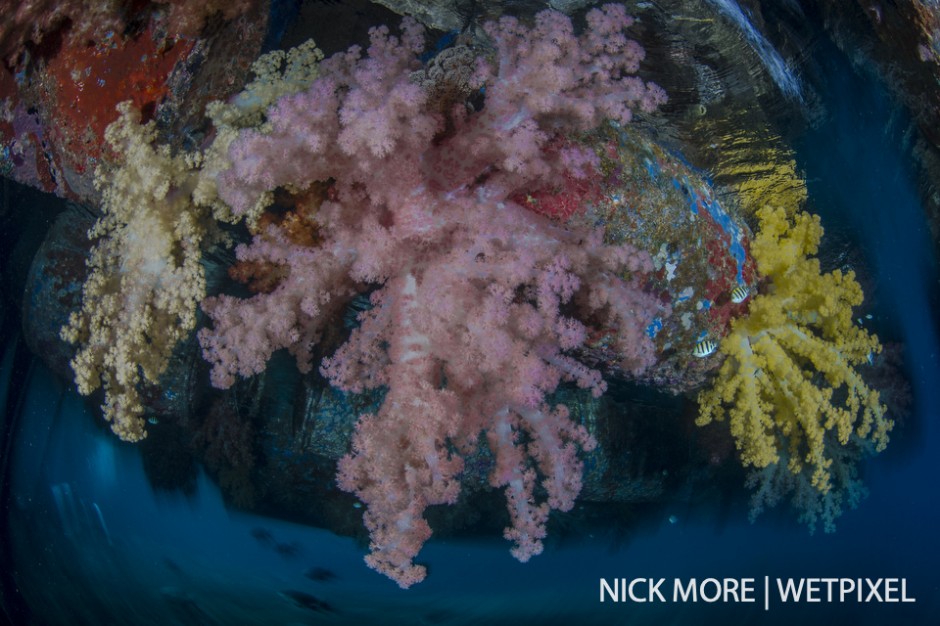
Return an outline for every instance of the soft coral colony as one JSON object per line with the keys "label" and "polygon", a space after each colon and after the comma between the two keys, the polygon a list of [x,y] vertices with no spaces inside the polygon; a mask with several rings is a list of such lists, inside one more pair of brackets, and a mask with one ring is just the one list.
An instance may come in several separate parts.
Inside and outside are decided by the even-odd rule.
{"label": "soft coral colony", "polygon": [[[145,436],[137,385],[158,382],[178,341],[194,328],[199,303],[212,321],[198,336],[217,388],[263,371],[274,351],[287,348],[302,372],[318,371],[342,391],[387,390],[378,412],[360,416],[350,451],[338,464],[338,485],[361,499],[371,540],[368,563],[406,588],[427,574],[413,559],[432,532],[423,515],[428,506],[456,502],[465,458],[484,443],[492,458],[491,485],[505,492],[513,556],[523,561],[541,552],[550,510],[570,510],[581,488],[582,456],[597,444],[587,429],[547,399],[563,381],[602,394],[607,388],[599,370],[577,358],[597,329],[605,329],[619,371],[641,373],[659,357],[648,327],[672,312],[646,284],[653,267],[649,254],[627,243],[610,241],[582,208],[538,212],[520,202],[563,179],[579,189],[597,179],[602,157],[578,136],[604,124],[627,125],[636,110],[651,112],[666,99],[661,89],[636,77],[644,50],[623,32],[633,22],[618,4],[591,10],[580,35],[566,16],[553,11],[540,12],[531,28],[508,16],[484,27],[493,47],[486,55],[460,45],[423,64],[424,30],[409,18],[396,38],[384,27],[371,30],[369,50],[354,48],[326,59],[311,45],[265,57],[255,67],[258,78],[237,99],[209,110],[218,134],[206,151],[178,156],[153,146],[153,129],[126,107],[109,135],[120,165],[100,175],[105,204],[82,313],[76,313],[62,335],[81,346],[73,365],[82,393],[105,386],[106,416],[124,440]],[[812,485],[825,492],[823,438],[834,428],[842,445],[849,431],[882,445],[887,427],[878,400],[852,368],[862,350],[877,348],[877,340],[844,323],[859,300],[851,275],[833,279],[847,295],[831,297],[817,318],[792,321],[788,335],[755,326],[780,322],[765,315],[735,326],[732,336],[762,337],[758,354],[778,354],[768,346],[776,340],[790,356],[765,363],[766,375],[784,377],[770,392],[738,393],[755,366],[734,347],[746,339],[727,340],[720,385],[703,397],[703,421],[721,416],[725,406],[746,463],[763,467],[777,461],[773,449],[785,450],[794,474],[812,468]],[[237,248],[235,274],[250,283],[254,296],[207,296],[198,253],[221,240],[219,222],[247,222],[255,237]],[[352,298],[367,292],[370,302],[345,344],[317,364],[315,347]],[[849,387],[847,406],[807,417],[794,412],[822,407],[839,386]],[[289,213],[274,218],[268,211],[277,193],[291,196]],[[798,283],[765,269],[781,296]],[[832,289],[832,280],[804,281],[807,289]],[[825,374],[824,382],[801,370],[809,362]],[[789,242],[779,237],[758,240],[768,249]],[[819,274],[817,263],[799,271]]]}

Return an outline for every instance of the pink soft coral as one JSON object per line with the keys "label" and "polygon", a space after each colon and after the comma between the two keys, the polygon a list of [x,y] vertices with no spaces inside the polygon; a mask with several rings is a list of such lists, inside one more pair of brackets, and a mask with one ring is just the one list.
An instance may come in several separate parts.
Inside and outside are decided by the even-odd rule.
{"label": "pink soft coral", "polygon": [[600,394],[606,389],[600,373],[574,358],[592,327],[612,329],[625,369],[640,371],[655,361],[654,347],[642,330],[662,307],[641,289],[640,280],[651,268],[649,257],[625,245],[605,245],[602,231],[558,222],[529,211],[510,199],[523,188],[539,188],[560,177],[585,178],[597,159],[585,148],[545,149],[568,133],[597,126],[607,115],[626,123],[634,106],[652,108],[662,93],[632,76],[643,52],[621,34],[629,20],[619,5],[589,12],[593,31],[576,38],[567,18],[551,11],[540,14],[533,30],[507,18],[487,28],[497,45],[496,65],[478,59],[477,78],[487,91],[483,111],[469,114],[461,102],[446,114],[426,104],[426,92],[412,80],[424,39],[420,27],[406,19],[401,40],[374,28],[367,58],[356,48],[323,62],[320,76],[307,92],[283,98],[269,111],[269,132],[247,131],[231,145],[232,168],[220,177],[220,194],[237,212],[251,212],[278,185],[302,189],[316,181],[334,180],[330,196],[319,208],[320,242],[313,248],[294,245],[275,226],[237,252],[241,260],[265,260],[290,270],[274,291],[243,300],[222,296],[205,301],[215,326],[200,335],[217,386],[229,386],[234,376],[259,372],[274,349],[289,347],[304,372],[310,369],[312,345],[354,289],[379,284],[350,339],[320,369],[335,386],[353,392],[382,386],[389,389],[379,412],[360,417],[351,452],[339,462],[339,485],[366,503],[365,522],[373,537],[368,563],[406,587],[424,578],[425,569],[412,561],[432,531],[422,515],[428,506],[457,500],[464,458],[484,435],[495,461],[490,483],[506,490],[510,523],[504,535],[515,544],[513,554],[522,561],[540,552],[550,509],[569,510],[581,488],[580,450],[591,450],[596,442],[561,406],[550,407],[545,398],[566,380]]}

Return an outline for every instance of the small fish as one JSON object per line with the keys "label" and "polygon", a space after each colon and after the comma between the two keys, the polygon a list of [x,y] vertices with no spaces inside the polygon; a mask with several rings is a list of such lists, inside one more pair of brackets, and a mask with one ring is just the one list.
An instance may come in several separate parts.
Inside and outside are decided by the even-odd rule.
{"label": "small fish", "polygon": [[276,543],[271,533],[266,528],[256,527],[250,531],[251,536],[261,544],[266,547],[273,547]]}
{"label": "small fish", "polygon": [[147,420],[148,423],[152,425],[158,425],[159,423],[159,419],[155,416],[150,416]]}
{"label": "small fish", "polygon": [[304,572],[304,576],[309,579],[318,582],[333,582],[338,579],[338,576],[332,571],[326,568],[320,567],[313,567]]}
{"label": "small fish", "polygon": [[714,340],[708,339],[703,339],[696,344],[692,352],[693,356],[700,358],[706,357],[712,354],[717,349],[718,345]]}
{"label": "small fish", "polygon": [[745,285],[737,285],[731,292],[730,296],[733,303],[738,304],[743,302],[749,297],[750,293],[748,287]]}
{"label": "small fish", "polygon": [[305,592],[294,590],[279,591],[279,595],[299,608],[301,608],[320,613],[330,612],[335,613],[335,609],[328,603],[312,595]]}
{"label": "small fish", "polygon": [[280,555],[286,558],[292,558],[298,555],[301,550],[301,546],[298,542],[282,543],[279,542],[274,544],[274,550]]}

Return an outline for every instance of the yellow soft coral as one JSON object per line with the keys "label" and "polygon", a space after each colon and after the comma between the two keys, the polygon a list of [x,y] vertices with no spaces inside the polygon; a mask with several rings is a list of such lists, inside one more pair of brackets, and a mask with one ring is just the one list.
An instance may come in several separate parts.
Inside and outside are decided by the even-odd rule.
{"label": "yellow soft coral", "polygon": [[102,216],[88,235],[97,242],[89,260],[90,274],[84,286],[82,311],[73,313],[61,333],[64,340],[81,345],[72,363],[79,392],[86,395],[103,385],[106,399],[103,408],[114,432],[125,441],[136,441],[145,437],[142,406],[137,387],[142,378],[154,384],[165,370],[175,346],[195,327],[197,304],[205,295],[205,279],[201,262],[201,245],[208,232],[207,213],[191,203],[199,157],[192,154],[172,155],[166,146],[154,147],[155,133],[154,123],[142,125],[139,113],[127,102],[119,106],[120,118],[106,130],[106,139],[119,158],[120,166],[115,169],[99,168],[95,183],[102,192]]}
{"label": "yellow soft coral", "polygon": [[744,465],[763,468],[775,463],[783,456],[788,459],[789,469],[795,474],[810,470],[812,485],[824,494],[830,489],[830,456],[825,449],[831,433],[844,446],[853,435],[880,450],[886,445],[892,422],[885,418],[885,407],[879,403],[879,395],[865,384],[855,368],[881,349],[877,338],[853,323],[852,308],[862,303],[863,293],[852,272],[822,273],[815,255],[823,230],[818,217],[803,212],[791,217],[782,209],[765,208],[757,212],[761,228],[751,247],[760,274],[767,279],[762,293],[753,298],[747,315],[734,321],[730,333],[721,341],[719,349],[726,357],[714,387],[700,394],[699,426],[727,417]]}

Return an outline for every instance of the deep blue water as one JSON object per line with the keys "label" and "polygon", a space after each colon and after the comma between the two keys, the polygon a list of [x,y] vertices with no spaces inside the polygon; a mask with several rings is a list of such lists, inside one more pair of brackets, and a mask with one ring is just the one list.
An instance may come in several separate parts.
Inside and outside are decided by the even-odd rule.
{"label": "deep blue water", "polygon": [[[839,56],[832,53],[821,68],[830,120],[797,139],[798,156],[825,226],[857,241],[877,287],[876,326],[880,334],[905,341],[915,397],[915,414],[901,445],[869,463],[864,474],[872,496],[840,519],[836,534],[809,536],[790,514],[764,516],[751,525],[743,508],[722,516],[666,506],[660,519],[616,546],[606,535],[552,547],[523,566],[512,559],[502,538],[477,543],[431,540],[420,555],[431,571],[427,580],[406,592],[363,566],[361,549],[350,540],[319,530],[229,511],[214,485],[203,476],[192,499],[155,494],[146,481],[138,452],[95,427],[81,400],[37,364],[31,369],[9,461],[7,523],[15,542],[5,567],[14,574],[25,599],[51,623],[230,624],[257,623],[570,623],[706,624],[883,623],[936,624],[940,611],[940,499],[936,480],[940,473],[937,418],[940,406],[937,323],[937,267],[919,203],[909,157],[900,136],[903,120],[873,80],[855,75]],[[917,603],[901,605],[805,605],[784,607],[756,604],[599,604],[599,578],[755,577],[761,586],[765,577],[903,577]],[[296,556],[281,556],[250,537],[261,526],[278,542],[299,544]],[[300,590],[327,604],[316,609],[296,607],[282,592]],[[0,407],[11,375],[9,343],[0,370]],[[329,569],[336,578],[318,582],[302,576],[311,567]]]}

